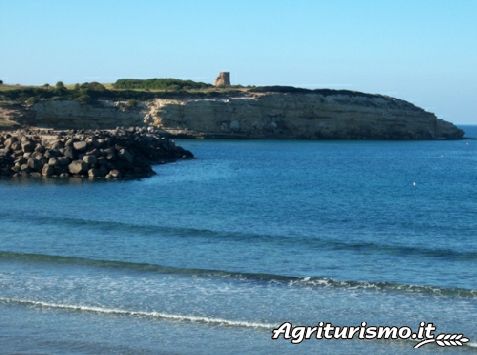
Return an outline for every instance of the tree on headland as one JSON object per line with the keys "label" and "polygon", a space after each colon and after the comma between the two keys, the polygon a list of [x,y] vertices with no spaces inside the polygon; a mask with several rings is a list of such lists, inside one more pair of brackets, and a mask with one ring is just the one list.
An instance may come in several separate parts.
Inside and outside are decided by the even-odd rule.
{"label": "tree on headland", "polygon": [[55,86],[56,86],[56,89],[64,89],[65,87],[63,81],[58,81]]}
{"label": "tree on headland", "polygon": [[3,85],[3,80],[0,80],[0,85]]}
{"label": "tree on headland", "polygon": [[50,84],[46,83],[45,84],[44,83],[42,87],[47,88],[51,87],[50,86]]}

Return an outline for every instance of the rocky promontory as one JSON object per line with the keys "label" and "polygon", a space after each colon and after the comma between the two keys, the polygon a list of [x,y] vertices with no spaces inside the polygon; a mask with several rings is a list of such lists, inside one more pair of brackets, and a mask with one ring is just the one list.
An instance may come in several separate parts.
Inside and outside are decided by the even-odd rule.
{"label": "rocky promontory", "polygon": [[104,178],[108,179],[127,178],[138,178],[151,176],[155,174],[151,167],[152,164],[159,164],[182,159],[193,158],[192,153],[178,146],[171,140],[165,137],[162,133],[151,128],[137,127],[119,128],[109,130],[70,130],[66,131],[40,130],[27,130],[3,131],[0,135],[0,176],[7,177],[34,177],[57,178],[75,177],[82,178]]}
{"label": "rocky promontory", "polygon": [[73,89],[20,89],[0,92],[0,127],[32,127],[52,129],[109,129],[118,126],[154,126],[173,137],[196,138],[270,139],[459,139],[463,137],[463,131],[450,122],[440,119],[433,114],[407,101],[386,96],[345,90],[318,89],[314,90],[277,86],[267,87],[233,88],[204,88],[199,91],[137,91],[118,89],[111,90]]}

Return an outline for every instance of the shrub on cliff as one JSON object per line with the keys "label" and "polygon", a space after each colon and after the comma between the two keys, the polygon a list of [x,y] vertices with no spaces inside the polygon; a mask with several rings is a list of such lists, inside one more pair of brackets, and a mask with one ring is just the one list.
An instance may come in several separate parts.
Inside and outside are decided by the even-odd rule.
{"label": "shrub on cliff", "polygon": [[92,97],[87,94],[84,93],[77,97],[77,99],[80,103],[87,104],[92,102],[93,101]]}
{"label": "shrub on cliff", "polygon": [[98,82],[86,82],[80,85],[80,89],[84,89],[96,91],[105,91],[106,89],[104,85]]}
{"label": "shrub on cliff", "polygon": [[25,104],[29,106],[30,106],[36,103],[37,101],[38,103],[38,99],[35,97],[29,97],[29,98],[25,100]]}

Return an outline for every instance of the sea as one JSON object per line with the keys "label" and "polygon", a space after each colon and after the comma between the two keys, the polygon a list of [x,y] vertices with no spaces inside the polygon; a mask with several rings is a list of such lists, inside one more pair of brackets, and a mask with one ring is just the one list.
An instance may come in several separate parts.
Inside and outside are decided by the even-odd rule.
{"label": "sea", "polygon": [[272,330],[284,322],[311,327],[323,321],[341,326],[372,325],[417,327],[420,322],[433,322],[437,333],[459,333],[471,340],[463,347],[428,344],[419,349],[418,353],[477,353],[477,139],[477,126],[464,126],[468,140],[407,141],[180,140],[176,143],[193,152],[197,158],[153,167],[158,175],[147,179],[100,182],[76,180],[0,180],[0,354],[344,354],[413,354],[414,340],[305,340],[297,345],[283,338],[272,340]]}

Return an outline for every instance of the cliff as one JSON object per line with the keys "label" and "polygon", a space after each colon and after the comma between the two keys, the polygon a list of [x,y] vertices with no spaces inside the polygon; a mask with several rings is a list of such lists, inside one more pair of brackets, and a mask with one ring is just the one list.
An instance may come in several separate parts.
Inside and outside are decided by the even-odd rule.
{"label": "cliff", "polygon": [[434,115],[406,101],[383,96],[344,91],[322,90],[271,90],[251,90],[239,95],[224,95],[214,98],[205,98],[201,97],[157,98],[137,102],[132,105],[123,100],[101,100],[87,104],[72,100],[53,99],[43,100],[32,105],[17,105],[15,110],[0,103],[0,116],[16,122],[22,126],[30,126],[63,129],[72,128],[99,128],[104,129],[116,127],[149,124],[178,137],[227,138],[266,138],[333,139],[451,139],[462,138],[463,132],[451,123],[439,119]]}

